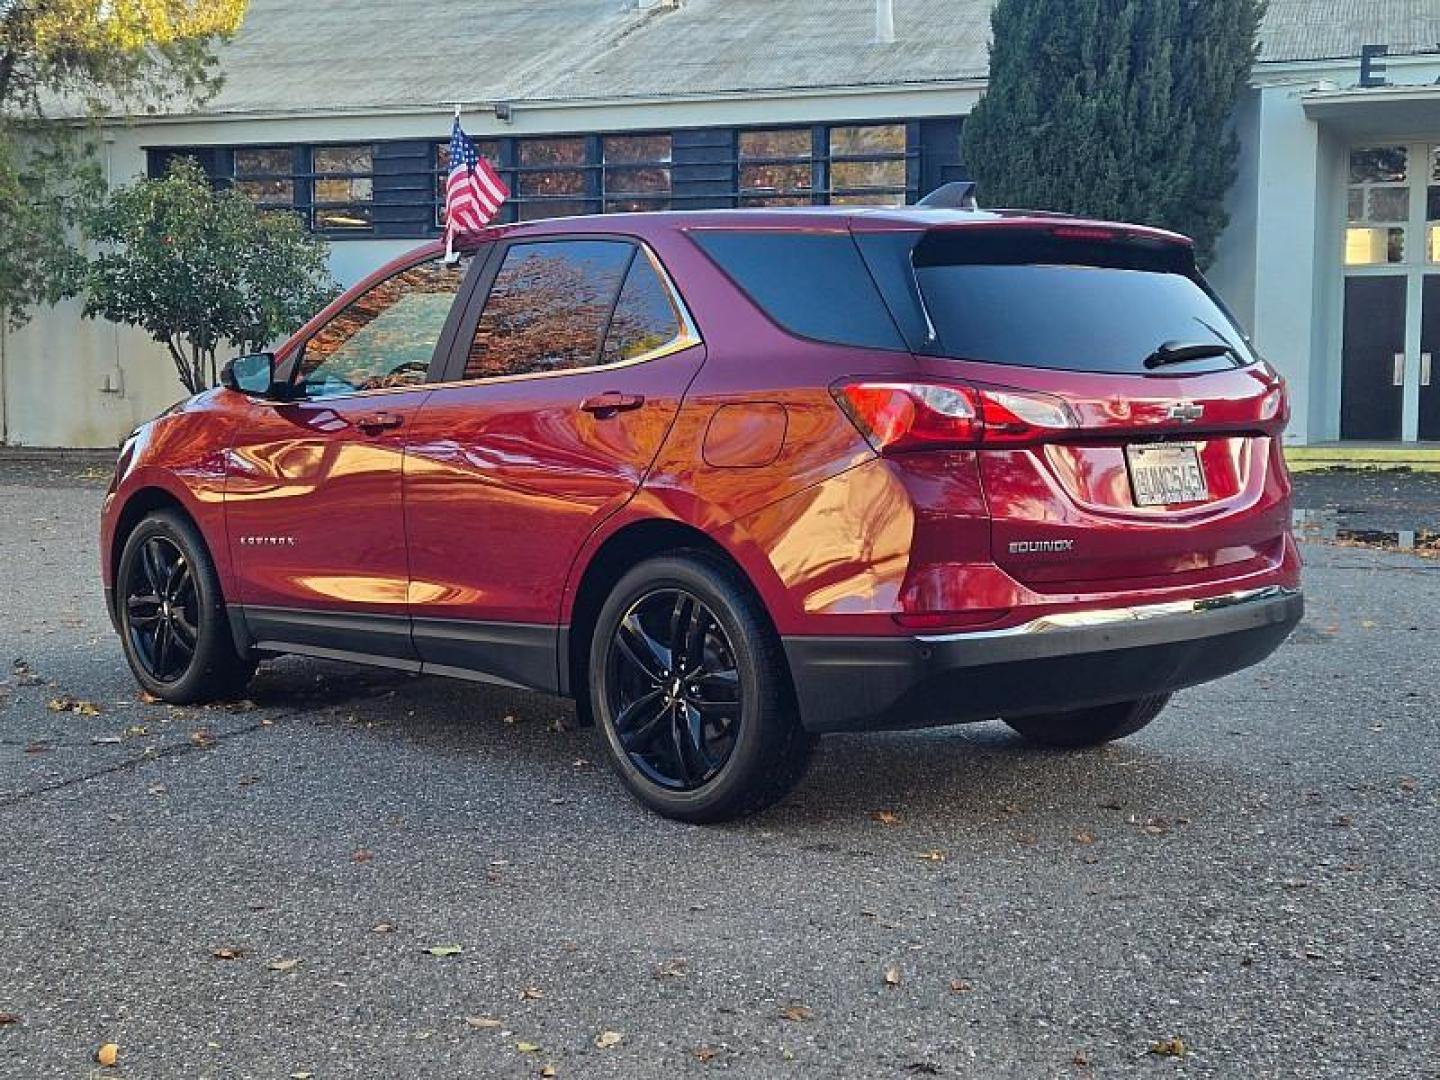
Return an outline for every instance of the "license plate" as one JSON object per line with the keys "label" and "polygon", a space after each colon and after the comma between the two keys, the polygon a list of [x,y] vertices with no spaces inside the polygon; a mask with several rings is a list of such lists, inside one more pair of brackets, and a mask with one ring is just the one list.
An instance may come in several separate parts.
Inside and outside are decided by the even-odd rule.
{"label": "license plate", "polygon": [[1126,446],[1126,457],[1136,506],[1165,506],[1208,501],[1209,493],[1197,446],[1189,443],[1158,443]]}

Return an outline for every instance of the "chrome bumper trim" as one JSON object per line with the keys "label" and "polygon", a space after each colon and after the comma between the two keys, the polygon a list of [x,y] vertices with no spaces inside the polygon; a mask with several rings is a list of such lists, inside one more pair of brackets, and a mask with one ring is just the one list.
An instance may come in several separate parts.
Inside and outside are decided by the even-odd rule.
{"label": "chrome bumper trim", "polygon": [[981,641],[1025,636],[1068,630],[1126,624],[1179,615],[1199,614],[1252,603],[1280,600],[1299,595],[1301,590],[1271,586],[1262,588],[1235,592],[1216,597],[1129,607],[1095,609],[1054,613],[1015,627],[990,631],[960,632],[941,635],[918,636],[917,640],[930,644],[961,641]]}

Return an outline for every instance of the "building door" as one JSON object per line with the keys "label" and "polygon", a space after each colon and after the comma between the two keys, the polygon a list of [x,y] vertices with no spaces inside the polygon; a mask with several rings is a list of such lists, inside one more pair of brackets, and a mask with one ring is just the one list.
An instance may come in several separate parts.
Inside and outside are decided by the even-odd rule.
{"label": "building door", "polygon": [[1350,152],[1341,379],[1340,437],[1357,440],[1440,440],[1440,372],[1434,364],[1440,357],[1440,143],[1397,144],[1356,148]]}
{"label": "building door", "polygon": [[1403,275],[1351,277],[1346,282],[1342,363],[1341,438],[1356,440],[1399,440],[1402,435],[1402,412],[1404,391],[1407,281]]}
{"label": "building door", "polygon": [[1422,280],[1419,356],[1419,439],[1429,441],[1440,441],[1440,371],[1436,371],[1436,362],[1440,360],[1440,273],[1425,275]]}

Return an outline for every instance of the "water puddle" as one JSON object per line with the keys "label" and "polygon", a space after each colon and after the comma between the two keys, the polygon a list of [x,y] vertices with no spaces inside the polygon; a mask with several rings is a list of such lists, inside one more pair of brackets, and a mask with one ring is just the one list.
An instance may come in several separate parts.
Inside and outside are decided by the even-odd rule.
{"label": "water puddle", "polygon": [[1298,539],[1308,542],[1400,552],[1430,557],[1440,557],[1440,528],[1426,527],[1398,528],[1392,530],[1362,527],[1356,522],[1346,522],[1351,513],[1343,510],[1296,510],[1293,515]]}

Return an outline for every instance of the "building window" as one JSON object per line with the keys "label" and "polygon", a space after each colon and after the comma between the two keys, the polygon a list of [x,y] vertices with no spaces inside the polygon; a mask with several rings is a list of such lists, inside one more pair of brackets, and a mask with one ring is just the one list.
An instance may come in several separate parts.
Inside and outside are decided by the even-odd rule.
{"label": "building window", "polygon": [[1410,218],[1409,153],[1405,145],[1352,149],[1349,160],[1349,185],[1347,193],[1347,224],[1344,259],[1346,265],[1357,266],[1405,262],[1406,256],[1406,226]]}
{"label": "building window", "polygon": [[294,147],[245,147],[234,150],[234,188],[249,197],[257,206],[266,207],[296,207],[296,151]]}
{"label": "building window", "polygon": [[830,199],[831,204],[904,205],[907,200],[907,132],[904,124],[837,126],[829,129]]}
{"label": "building window", "polygon": [[667,210],[670,206],[671,183],[672,138],[668,133],[643,135],[614,135],[604,137],[602,143],[603,170],[602,175],[604,212]]}
{"label": "building window", "polygon": [[520,221],[592,213],[598,209],[598,203],[589,196],[588,174],[593,168],[587,158],[587,138],[567,138],[526,139],[519,142],[517,208]]}
{"label": "building window", "polygon": [[741,206],[766,206],[809,205],[813,199],[813,140],[810,128],[741,131],[738,138],[739,200]]}
{"label": "building window", "polygon": [[317,146],[312,153],[313,193],[311,227],[319,231],[369,229],[373,226],[374,174],[374,145]]}
{"label": "building window", "polygon": [[1431,148],[1430,175],[1428,179],[1427,198],[1427,225],[1429,262],[1440,263],[1440,144]]}

